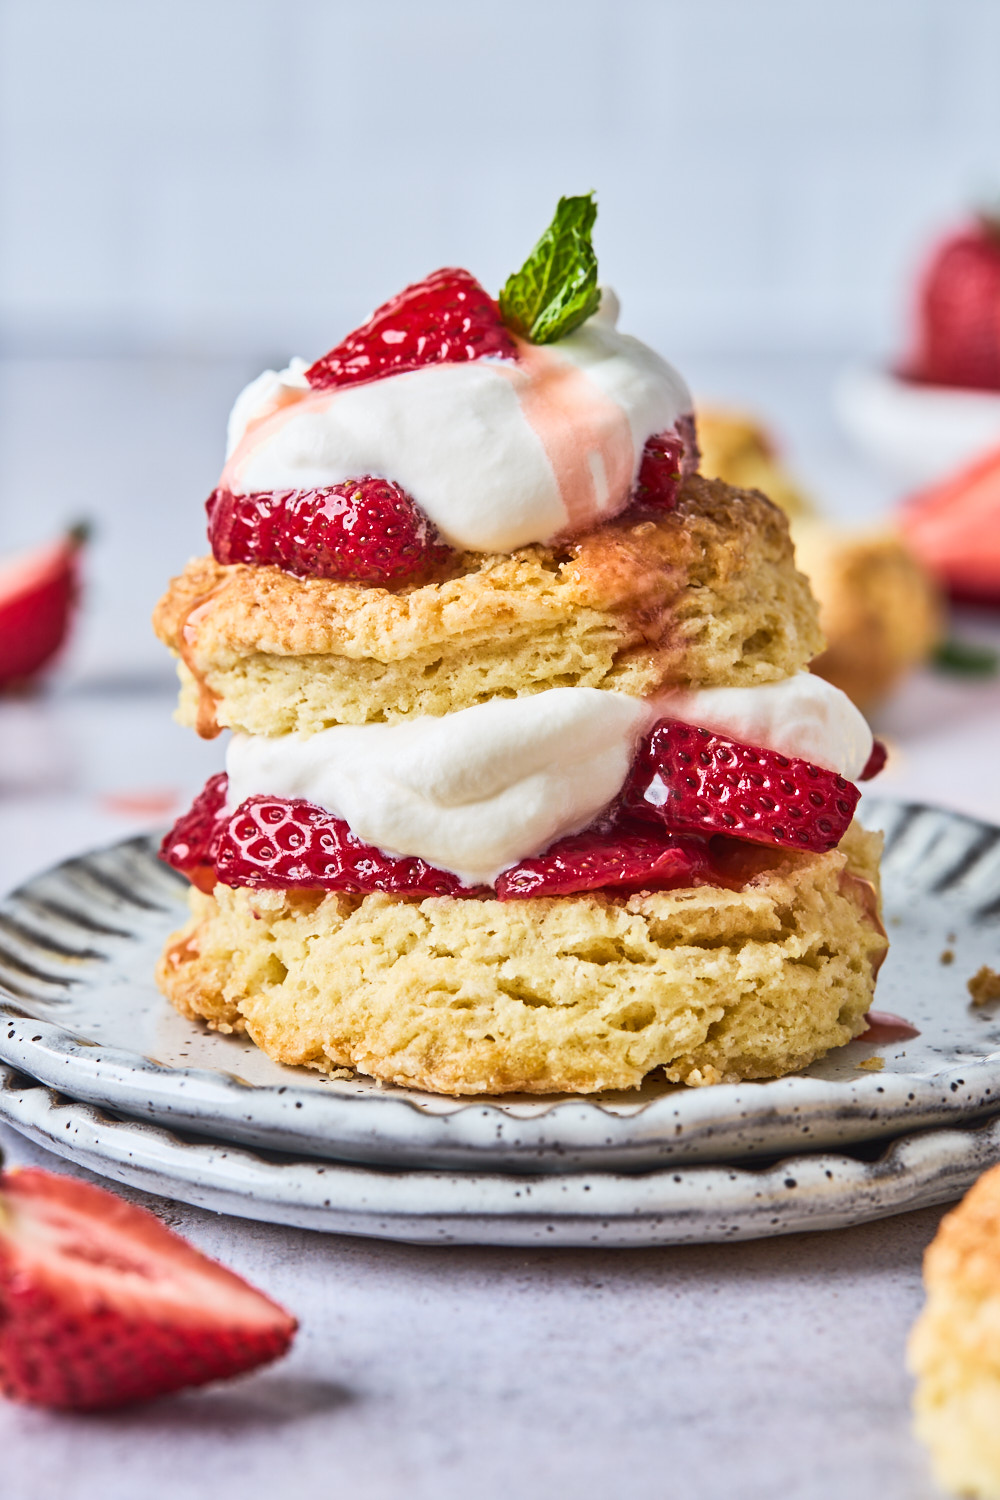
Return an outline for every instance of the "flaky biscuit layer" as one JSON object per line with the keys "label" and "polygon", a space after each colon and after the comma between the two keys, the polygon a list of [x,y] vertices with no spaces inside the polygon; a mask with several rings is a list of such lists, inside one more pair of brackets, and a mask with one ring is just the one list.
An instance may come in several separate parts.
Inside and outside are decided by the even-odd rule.
{"label": "flaky biscuit layer", "polygon": [[272,567],[222,566],[209,557],[193,561],[158,604],[154,624],[162,640],[181,657],[181,719],[210,734],[223,725],[263,735],[453,711],[499,696],[517,696],[565,685],[593,686],[646,696],[667,685],[747,685],[781,679],[804,667],[824,646],[807,580],[796,571],[785,517],[761,495],[695,476],[684,483],[677,509],[653,521],[618,521],[562,546],[530,547],[508,556],[460,555],[444,576],[399,590],[293,577]]}
{"label": "flaky biscuit layer", "polygon": [[580,1092],[637,1087],[652,1069],[663,1067],[669,1080],[694,1085],[776,1076],[798,1069],[861,1032],[885,940],[876,915],[879,837],[854,827],[838,850],[822,855],[784,854],[740,892],[708,886],[613,900],[598,894],[516,901],[438,898],[418,902],[390,896],[255,891],[217,886],[212,896],[191,891],[192,920],[168,942],[157,973],[160,985],[179,1011],[223,1030],[243,1030],[275,1060],[326,1070],[347,1066],[379,1079],[449,1094]]}
{"label": "flaky biscuit layer", "polygon": [[911,1334],[908,1363],[918,1379],[915,1395],[916,1433],[929,1447],[936,1477],[945,1490],[992,1499],[1000,1496],[1000,1167],[995,1167],[981,1177],[956,1210],[946,1215],[924,1257],[924,1278],[928,1295],[926,1305]]}

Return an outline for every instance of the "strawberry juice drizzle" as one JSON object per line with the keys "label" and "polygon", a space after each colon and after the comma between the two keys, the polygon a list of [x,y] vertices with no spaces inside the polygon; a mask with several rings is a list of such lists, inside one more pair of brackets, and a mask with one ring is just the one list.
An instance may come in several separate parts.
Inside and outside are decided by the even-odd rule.
{"label": "strawberry juice drizzle", "polygon": [[920,1035],[920,1030],[903,1018],[889,1012],[871,1010],[866,1014],[867,1030],[857,1039],[876,1044],[885,1044],[912,1039]]}

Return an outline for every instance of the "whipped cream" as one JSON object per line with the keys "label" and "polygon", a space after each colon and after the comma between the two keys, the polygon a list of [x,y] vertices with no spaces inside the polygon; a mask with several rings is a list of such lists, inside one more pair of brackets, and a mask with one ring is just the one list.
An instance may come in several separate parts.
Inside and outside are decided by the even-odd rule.
{"label": "whipped cream", "polygon": [[873,735],[863,715],[841,690],[806,670],[783,680],[753,687],[703,689],[663,695],[656,699],[657,718],[669,716],[725,735],[740,742],[773,750],[783,755],[800,758],[855,781],[865,767],[873,747]]}
{"label": "whipped cream", "polygon": [[628,774],[637,740],[661,717],[671,716],[791,756],[800,756],[851,778],[860,773],[871,751],[872,737],[862,716],[844,694],[821,679],[802,672],[782,682],[757,687],[697,690],[645,700],[594,688],[555,688],[525,698],[499,699],[439,717],[419,717],[398,723],[336,726],[309,736],[297,733],[276,737],[234,735],[228,749],[229,805],[234,809],[253,794],[307,799],[344,819],[356,835],[389,854],[418,856],[471,884],[492,884],[501,871],[544,850],[561,837],[582,830],[616,797]]}
{"label": "whipped cream", "polygon": [[636,740],[652,724],[653,708],[644,700],[592,688],[555,688],[530,697],[494,700],[439,717],[421,717],[399,723],[333,727],[310,736],[296,733],[274,738],[234,735],[227,752],[228,802],[233,809],[252,794],[306,798],[345,820],[356,835],[390,854],[418,856],[471,884],[492,883],[505,868],[542,851],[562,836],[582,830],[613,799],[627,775]]}
{"label": "whipped cream", "polygon": [[435,365],[346,388],[312,391],[304,378],[305,362],[294,359],[285,372],[266,372],[240,393],[229,420],[227,460],[219,485],[237,494],[330,486],[369,474],[394,480],[415,499],[452,547],[503,553],[565,532],[585,529],[619,512],[627,505],[648,437],[671,429],[693,406],[682,377],[648,346],[616,330],[617,300],[608,289],[596,314],[570,336],[544,347],[517,340],[519,360],[485,360]]}

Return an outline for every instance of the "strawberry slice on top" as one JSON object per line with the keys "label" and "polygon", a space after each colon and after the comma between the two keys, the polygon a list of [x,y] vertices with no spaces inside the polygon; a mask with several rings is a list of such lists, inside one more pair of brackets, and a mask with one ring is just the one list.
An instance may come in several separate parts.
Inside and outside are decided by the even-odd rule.
{"label": "strawberry slice on top", "polygon": [[849,826],[860,797],[858,789],[840,775],[799,758],[785,756],[771,750],[738,742],[718,733],[671,719],[660,720],[642,742],[622,794],[622,804],[628,812],[676,833],[724,834],[751,842],[823,853],[836,847]]}
{"label": "strawberry slice on top", "polygon": [[39,1169],[25,1169],[0,1175],[0,1392],[13,1399],[56,1409],[88,1411],[114,1408],[243,1373],[285,1354],[297,1327],[294,1317],[237,1275],[203,1255],[151,1214],[94,1185]]}
{"label": "strawberry slice on top", "polygon": [[486,358],[516,359],[516,344],[502,321],[497,305],[471,273],[459,268],[443,268],[407,288],[378,308],[367,322],[313,364],[305,373],[310,386],[316,389],[354,385],[440,363],[457,363]]}

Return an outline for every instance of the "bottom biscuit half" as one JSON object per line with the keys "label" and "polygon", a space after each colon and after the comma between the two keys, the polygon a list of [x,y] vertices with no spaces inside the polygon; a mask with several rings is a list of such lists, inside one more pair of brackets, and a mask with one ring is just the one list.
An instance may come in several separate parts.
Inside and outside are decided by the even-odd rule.
{"label": "bottom biscuit half", "polygon": [[670,1082],[696,1085],[778,1076],[801,1068],[862,1032],[885,939],[877,914],[879,837],[854,827],[837,850],[824,855],[784,854],[739,891],[706,886],[613,899],[598,893],[514,901],[443,897],[415,901],[398,896],[240,889],[217,885],[212,895],[191,891],[192,919],[168,941],[157,971],[159,985],[179,1011],[223,1031],[244,1031],[276,1061],[326,1070],[348,1067],[384,1081],[449,1094],[585,1092],[638,1087],[651,1070],[662,1068]]}

